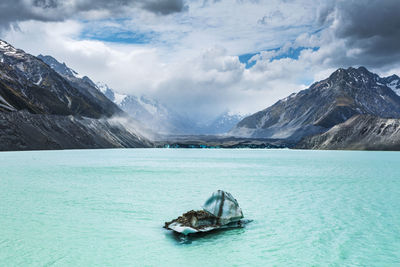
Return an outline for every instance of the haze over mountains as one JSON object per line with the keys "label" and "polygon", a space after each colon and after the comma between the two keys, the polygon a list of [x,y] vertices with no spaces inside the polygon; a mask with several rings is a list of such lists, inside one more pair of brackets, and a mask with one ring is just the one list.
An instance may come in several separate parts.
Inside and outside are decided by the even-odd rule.
{"label": "haze over mountains", "polygon": [[177,112],[156,100],[143,95],[139,96],[119,94],[114,90],[110,88],[107,84],[100,82],[95,83],[85,76],[83,77],[64,63],[60,63],[54,58],[48,55],[47,56],[39,55],[38,57],[51,67],[54,70],[78,87],[86,86],[88,90],[96,91],[101,91],[106,97],[112,101],[128,114],[150,130],[159,134],[220,134],[225,133],[235,126],[244,116],[236,114],[232,114],[225,112],[214,118],[205,122],[200,122]]}
{"label": "haze over mountains", "polygon": [[228,112],[224,112],[215,118],[204,122],[200,122],[177,112],[156,100],[145,96],[125,95],[119,94],[105,84],[103,83],[97,83],[97,87],[111,100],[119,106],[123,110],[143,124],[154,132],[161,134],[184,134],[188,135],[192,134],[219,134],[226,133],[236,125],[244,116],[237,114],[232,114]]}
{"label": "haze over mountains", "polygon": [[[119,94],[105,84],[93,82],[89,77],[81,76],[65,64],[59,62],[51,56],[33,56],[13,47],[4,41],[0,41],[0,150],[47,149],[125,147],[149,147],[154,145],[145,136],[149,136],[154,140],[164,135],[189,134],[216,134],[225,133],[226,140],[220,141],[224,137],[191,138],[203,146],[210,142],[217,148],[222,141],[225,147],[240,147],[244,146],[271,147],[294,146],[298,148],[323,149],[399,149],[400,89],[400,78],[396,75],[380,77],[363,67],[336,70],[326,79],[315,83],[305,90],[292,94],[263,110],[242,119],[239,115],[225,113],[207,123],[190,120],[154,99],[143,96],[125,95]],[[190,135],[182,139],[187,147],[191,147]],[[241,138],[246,141],[241,143]]]}

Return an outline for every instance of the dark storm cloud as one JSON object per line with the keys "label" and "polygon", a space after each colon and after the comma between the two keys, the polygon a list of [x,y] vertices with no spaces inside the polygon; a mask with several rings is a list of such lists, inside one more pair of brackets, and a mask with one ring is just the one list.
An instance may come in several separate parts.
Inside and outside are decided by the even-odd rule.
{"label": "dark storm cloud", "polygon": [[0,5],[0,27],[6,28],[14,23],[27,20],[50,21],[61,21],[77,15],[82,12],[106,10],[112,15],[120,15],[125,14],[132,8],[140,8],[157,14],[166,15],[177,12],[180,12],[185,10],[184,0],[1,0]]}
{"label": "dark storm cloud", "polygon": [[[336,24],[334,29],[334,33],[337,38],[345,41],[346,48],[359,50],[359,55],[358,59],[362,64],[376,67],[383,65],[397,63],[400,61],[400,0],[348,0],[337,2],[335,9],[327,9],[335,12]],[[329,14],[324,14],[325,20]]]}
{"label": "dark storm cloud", "polygon": [[172,0],[168,1],[147,1],[143,3],[143,8],[149,11],[160,14],[165,15],[179,11],[183,11],[185,8],[184,4],[182,0]]}

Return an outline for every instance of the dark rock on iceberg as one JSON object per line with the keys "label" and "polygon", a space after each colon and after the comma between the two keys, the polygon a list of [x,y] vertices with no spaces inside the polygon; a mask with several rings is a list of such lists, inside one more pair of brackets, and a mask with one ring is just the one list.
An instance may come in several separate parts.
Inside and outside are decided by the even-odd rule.
{"label": "dark rock on iceberg", "polygon": [[192,210],[183,214],[176,219],[165,223],[164,228],[172,230],[185,235],[202,232],[206,232],[218,229],[233,228],[241,227],[251,221],[247,220],[242,220],[243,214],[241,209],[238,204],[237,200],[233,198],[231,194],[220,190],[213,193],[211,197],[207,200],[203,206],[203,210],[196,211]]}

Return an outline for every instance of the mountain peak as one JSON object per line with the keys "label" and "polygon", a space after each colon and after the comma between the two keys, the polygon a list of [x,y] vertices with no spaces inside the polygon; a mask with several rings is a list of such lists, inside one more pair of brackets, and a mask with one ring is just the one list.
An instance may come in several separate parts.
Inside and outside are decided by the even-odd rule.
{"label": "mountain peak", "polygon": [[332,84],[341,84],[341,88],[346,84],[351,84],[358,87],[362,88],[366,87],[370,87],[376,84],[381,79],[378,75],[371,72],[366,68],[362,66],[358,67],[359,68],[350,67],[346,69],[342,68],[338,69],[329,76],[328,81]]}
{"label": "mountain peak", "polygon": [[362,66],[361,66],[357,68],[351,67],[346,68],[348,69],[342,68],[340,68],[338,69],[329,76],[331,77],[344,76],[348,75],[353,76],[362,76],[364,75],[369,76],[373,76],[375,75],[366,68]]}
{"label": "mountain peak", "polygon": [[11,45],[5,41],[4,41],[0,39],[0,51],[14,51],[18,50],[16,49]]}
{"label": "mountain peak", "polygon": [[393,74],[393,75],[382,78],[384,79],[388,82],[390,83],[391,82],[396,80],[400,80],[400,77],[395,74]]}
{"label": "mountain peak", "polygon": [[[361,66],[356,69],[360,72],[371,74],[369,73],[371,73],[366,67],[362,66]],[[353,69],[351,66],[349,69]]]}
{"label": "mountain peak", "polygon": [[232,135],[248,137],[277,138],[282,138],[297,141],[306,136],[323,132],[337,124],[345,121],[356,114],[369,114],[386,118],[391,117],[400,118],[400,97],[395,94],[400,94],[400,80],[395,79],[390,81],[387,81],[363,67],[355,68],[351,67],[346,69],[342,68],[338,69],[327,79],[315,83],[308,89],[303,90],[292,96],[279,101],[270,107],[245,118],[237,124],[235,128],[231,131]]}
{"label": "mountain peak", "polygon": [[348,76],[350,71],[351,72],[356,69],[352,68],[348,68],[348,69],[341,68],[338,69],[332,73],[329,77],[329,79],[336,79],[334,80],[342,79],[347,76]]}

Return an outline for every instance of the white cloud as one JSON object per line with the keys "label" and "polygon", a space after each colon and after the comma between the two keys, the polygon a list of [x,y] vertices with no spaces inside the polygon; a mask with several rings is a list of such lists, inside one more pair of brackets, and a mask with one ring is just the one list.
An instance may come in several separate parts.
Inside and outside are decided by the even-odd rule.
{"label": "white cloud", "polygon": [[[177,110],[205,120],[227,110],[243,113],[250,113],[263,109],[293,92],[303,89],[313,81],[325,78],[336,68],[366,63],[362,59],[365,54],[365,47],[350,46],[346,39],[338,37],[336,32],[343,24],[333,1],[315,1],[312,6],[307,0],[279,1],[233,1],[223,0],[215,2],[201,0],[188,2],[188,11],[164,16],[160,16],[138,9],[131,17],[121,21],[109,20],[100,20],[85,22],[77,20],[69,20],[62,22],[46,22],[28,21],[19,23],[19,30],[10,30],[1,37],[33,54],[49,54],[66,63],[81,74],[87,75],[96,81],[103,81],[119,92],[127,94],[145,94],[159,99]],[[81,40],[81,32],[88,29],[101,35],[106,26],[151,36],[150,42],[143,44],[126,44],[110,43],[92,40]],[[239,62],[238,55],[260,51],[264,51],[252,58],[257,63],[249,69]],[[299,47],[319,47],[319,50],[308,49],[302,50],[298,59],[289,58],[273,59],[284,54],[290,49]],[[386,74],[399,69],[393,64],[389,66],[369,66],[372,70]],[[89,11],[90,19],[108,16],[104,11]],[[280,47],[280,50],[265,51]]]}

